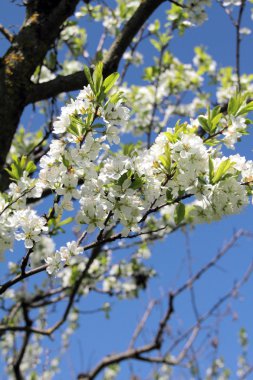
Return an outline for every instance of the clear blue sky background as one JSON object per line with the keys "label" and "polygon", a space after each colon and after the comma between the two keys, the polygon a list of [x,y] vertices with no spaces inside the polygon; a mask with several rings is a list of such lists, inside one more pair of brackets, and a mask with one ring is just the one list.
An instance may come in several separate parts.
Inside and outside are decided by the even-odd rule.
{"label": "clear blue sky background", "polygon": [[[102,314],[98,314],[82,317],[79,332],[72,338],[72,346],[61,362],[62,373],[58,375],[55,379],[74,379],[79,371],[84,371],[92,366],[104,355],[113,351],[124,350],[127,346],[136,323],[144,311],[149,299],[160,297],[177,284],[182,284],[187,273],[185,236],[179,231],[164,241],[153,246],[151,264],[158,271],[158,277],[153,280],[149,289],[139,300],[113,302],[113,311],[110,319],[106,320]],[[193,50],[195,45],[204,45],[208,47],[208,53],[212,55],[220,66],[235,65],[235,32],[223,10],[216,4],[208,12],[209,20],[199,28],[194,28],[187,31],[184,37],[175,36],[171,44],[173,53],[186,63],[191,63],[194,54]],[[218,267],[211,270],[196,287],[196,294],[200,312],[204,312],[213,302],[231,288],[234,280],[240,278],[253,258],[252,241],[243,238],[220,263]],[[220,222],[209,225],[198,226],[190,233],[190,244],[193,257],[193,270],[195,271],[210,259],[217,251],[232,235],[234,231],[241,228],[252,231],[252,205],[240,215],[229,217]],[[250,281],[243,289],[237,301],[232,303],[234,310],[238,310],[239,318],[236,322],[229,316],[221,326],[219,334],[220,345],[219,351],[225,358],[229,367],[233,370],[232,378],[236,378],[235,372],[236,360],[239,350],[237,342],[238,332],[241,327],[246,327],[253,342],[253,317],[253,281]],[[2,0],[0,7],[0,23],[7,25],[20,25],[23,13],[23,8],[13,5],[7,0]],[[181,327],[189,325],[193,317],[188,296],[182,296],[176,300],[173,321],[181,321]],[[241,71],[247,73],[253,72],[253,35],[243,38],[241,55],[242,59]],[[243,140],[239,147],[239,152],[252,160],[252,134]],[[88,310],[99,307],[107,299],[97,296],[85,300],[82,310]],[[146,340],[151,337],[155,327],[155,323],[162,313],[159,308],[152,317],[145,336]],[[144,380],[149,370],[147,366],[137,364],[137,374]],[[57,355],[58,345],[45,340],[45,345],[52,351],[49,355]],[[139,72],[132,69],[129,73],[129,81],[139,82]],[[26,126],[31,118],[31,110],[27,109],[21,122]],[[248,10],[244,17],[243,26],[253,26]],[[128,379],[127,364],[119,376],[120,380]],[[163,13],[168,5],[167,3],[156,12],[155,17],[164,17]],[[4,39],[0,39],[0,53],[7,47]],[[152,52],[146,53],[147,59],[152,61]],[[0,379],[5,379],[4,373],[0,369]],[[96,45],[96,41],[90,40],[89,45]],[[206,356],[201,359],[207,361],[211,358]],[[96,25],[89,28],[95,30]],[[65,234],[64,241],[68,238]],[[250,351],[253,352],[251,343]]]}

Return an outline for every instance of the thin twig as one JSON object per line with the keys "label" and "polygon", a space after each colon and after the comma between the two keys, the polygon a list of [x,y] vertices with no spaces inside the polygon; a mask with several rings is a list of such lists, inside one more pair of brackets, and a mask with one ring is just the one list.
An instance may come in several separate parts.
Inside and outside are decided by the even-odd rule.
{"label": "thin twig", "polygon": [[0,25],[0,33],[10,42],[12,42],[14,38],[14,35],[5,27],[1,24]]}
{"label": "thin twig", "polygon": [[154,307],[157,303],[157,301],[155,300],[151,300],[141,320],[137,326],[134,332],[129,345],[129,349],[133,348],[135,343],[137,339],[144,327]]}
{"label": "thin twig", "polygon": [[240,73],[240,52],[241,36],[240,32],[242,19],[244,8],[245,10],[245,5],[246,1],[244,0],[242,0],[239,11],[238,18],[236,24],[236,71],[238,87],[239,92],[241,90]]}

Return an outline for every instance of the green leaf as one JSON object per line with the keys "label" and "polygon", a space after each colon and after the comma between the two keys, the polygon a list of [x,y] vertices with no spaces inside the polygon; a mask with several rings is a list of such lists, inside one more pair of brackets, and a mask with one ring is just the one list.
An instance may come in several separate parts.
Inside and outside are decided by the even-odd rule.
{"label": "green leaf", "polygon": [[32,372],[30,376],[30,380],[36,380],[37,378],[37,374],[34,372]]}
{"label": "green leaf", "polygon": [[212,121],[220,112],[221,107],[220,106],[216,106],[212,111]]}
{"label": "green leaf", "polygon": [[131,185],[131,188],[135,190],[142,188],[144,182],[142,178],[140,177],[136,177],[138,178],[135,178]]}
{"label": "green leaf", "polygon": [[210,132],[210,128],[209,127],[207,118],[204,116],[200,116],[199,115],[198,120],[202,128],[208,133]]}
{"label": "green leaf", "polygon": [[205,131],[206,132],[210,134],[215,132],[215,131],[220,120],[223,116],[222,112],[221,114],[220,112],[220,108],[221,107],[217,106],[211,112],[209,108],[208,111],[208,115],[207,117],[202,115],[198,117],[198,120],[201,126]]}
{"label": "green leaf", "polygon": [[214,176],[213,175],[212,183],[214,184],[218,182],[223,179],[225,175],[232,166],[233,164],[235,164],[228,159],[224,161],[223,161],[218,168]]}
{"label": "green leaf", "polygon": [[5,170],[13,180],[19,180],[20,177],[19,176],[18,172],[15,167],[12,167],[11,170],[7,168]]}
{"label": "green leaf", "polygon": [[158,41],[152,38],[151,37],[150,41],[153,46],[159,51],[161,51],[161,43]]}
{"label": "green leaf", "polygon": [[166,192],[166,198],[168,202],[171,202],[173,200],[173,196],[172,191],[171,189],[167,189]]}
{"label": "green leaf", "polygon": [[[22,156],[19,164],[20,169],[24,169],[26,165],[27,157],[26,156]],[[16,162],[18,163],[18,159]]]}
{"label": "green leaf", "polygon": [[178,225],[183,221],[183,220],[185,216],[185,206],[182,202],[178,203],[175,209],[174,214],[174,220],[177,226]]}
{"label": "green leaf", "polygon": [[217,125],[223,116],[223,114],[221,113],[219,113],[212,119],[211,124],[211,133],[215,132]]}
{"label": "green leaf", "polygon": [[220,143],[221,142],[217,139],[214,138],[210,139],[206,141],[205,142],[206,145],[210,146],[214,146]]}
{"label": "green leaf", "polygon": [[240,343],[242,347],[246,347],[248,344],[248,335],[246,329],[242,327],[240,330],[239,335],[239,337]]}
{"label": "green leaf", "polygon": [[31,161],[27,162],[27,157],[25,156],[21,156],[23,157],[19,158],[15,155],[12,156],[13,162],[10,166],[10,169],[8,168],[5,169],[12,179],[17,181],[18,180],[22,177],[24,171],[27,171],[29,174],[35,171],[36,169],[36,165]]}
{"label": "green leaf", "polygon": [[122,186],[125,180],[127,180],[129,176],[129,175],[128,171],[127,173],[122,174],[118,180],[117,183],[119,186]]}
{"label": "green leaf", "polygon": [[253,102],[249,102],[247,105],[247,102],[248,94],[244,94],[236,93],[235,96],[230,99],[228,106],[228,114],[230,114],[234,116],[239,116],[247,113],[253,110]]}
{"label": "green leaf", "polygon": [[153,78],[154,74],[154,68],[152,67],[149,67],[145,68],[144,72],[145,72],[144,76],[144,80],[149,80],[150,82]]}
{"label": "green leaf", "polygon": [[114,73],[113,73],[106,78],[103,83],[103,89],[104,93],[108,93],[116,82],[120,75],[118,75],[120,74],[116,72]]}
{"label": "green leaf", "polygon": [[61,221],[58,225],[59,227],[70,223],[72,222],[74,218],[73,217],[69,217]]}
{"label": "green leaf", "polygon": [[123,145],[123,150],[122,148],[123,155],[131,157],[132,153],[133,154],[135,150],[135,144],[131,143],[129,144],[127,144]]}
{"label": "green leaf", "polygon": [[111,96],[110,95],[109,101],[114,104],[115,104],[121,99],[122,99],[123,92],[118,92],[116,93]]}
{"label": "green leaf", "polygon": [[89,83],[94,94],[95,94],[95,90],[94,85],[90,71],[91,70],[87,67],[89,66],[84,65],[84,73],[88,82]]}
{"label": "green leaf", "polygon": [[177,141],[177,135],[167,131],[166,133],[165,131],[165,134],[167,138],[169,141],[169,142],[174,143],[178,142]]}
{"label": "green leaf", "polygon": [[230,114],[234,115],[236,112],[238,108],[238,100],[236,96],[234,97],[233,97],[229,100],[228,107],[228,114]]}
{"label": "green leaf", "polygon": [[63,154],[62,159],[62,161],[65,167],[68,168],[70,167],[70,163]]}
{"label": "green leaf", "polygon": [[214,176],[214,164],[212,159],[209,155],[209,179],[211,184]]}
{"label": "green leaf", "polygon": [[236,115],[237,116],[243,115],[248,113],[249,112],[253,111],[253,101],[250,102],[243,107],[240,108]]}
{"label": "green leaf", "polygon": [[[87,126],[76,114],[70,116],[70,124],[67,129],[68,132],[79,138],[83,136],[84,131],[86,130]],[[89,115],[89,113],[86,120],[86,122],[87,122]]]}
{"label": "green leaf", "polygon": [[95,91],[95,93],[98,97],[100,93],[103,81],[103,62],[101,61],[99,62],[98,62],[93,73],[93,80]]}
{"label": "green leaf", "polygon": [[37,168],[33,161],[29,161],[27,164],[26,169],[25,169],[29,174],[34,172]]}

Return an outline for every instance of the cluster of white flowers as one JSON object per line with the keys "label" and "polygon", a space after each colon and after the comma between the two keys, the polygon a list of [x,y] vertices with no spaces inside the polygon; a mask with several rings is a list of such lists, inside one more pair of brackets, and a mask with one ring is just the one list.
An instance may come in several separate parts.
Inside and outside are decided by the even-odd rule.
{"label": "cluster of white flowers", "polygon": [[114,264],[111,267],[108,274],[103,281],[102,286],[103,291],[110,294],[112,292],[117,295],[121,298],[130,298],[135,297],[138,293],[140,288],[146,287],[146,281],[155,275],[155,271],[146,267],[141,261],[143,258],[138,259],[136,254],[129,263],[123,260],[120,263]]}
{"label": "cluster of white flowers", "polygon": [[[21,364],[20,368],[27,378],[31,379],[33,375],[30,377],[30,370],[35,368],[39,365],[46,363],[47,364],[42,366],[46,368],[44,368],[41,374],[36,374],[36,378],[43,380],[52,380],[56,374],[59,370],[59,358],[48,359],[48,354],[47,349],[43,348],[41,342],[41,337],[37,336],[33,337],[32,341],[28,344],[25,352],[24,359]],[[0,344],[1,350],[6,358],[6,367],[8,379],[13,380],[15,379],[13,372],[14,357],[12,351],[13,347],[15,344],[15,338],[12,332],[7,332],[2,336]],[[40,359],[44,355],[44,360]]]}
{"label": "cluster of white flowers", "polygon": [[81,62],[74,60],[70,60],[68,61],[64,61],[64,63],[62,69],[60,73],[62,75],[69,75],[74,73],[78,71],[81,71],[83,66]]}
{"label": "cluster of white flowers", "polygon": [[[55,251],[50,238],[43,235],[50,233],[50,213],[46,218],[38,216],[36,211],[26,205],[27,196],[39,198],[43,190],[50,189],[56,194],[52,211],[55,219],[61,220],[62,215],[74,209],[74,200],[78,210],[72,220],[79,231],[84,226],[88,235],[96,229],[108,231],[116,226],[122,237],[126,237],[130,234],[140,232],[140,221],[145,222],[151,210],[159,210],[166,205],[169,216],[165,219],[165,212],[162,212],[162,223],[166,222],[172,229],[178,222],[173,213],[177,212],[177,204],[186,197],[191,197],[193,201],[187,214],[188,221],[196,222],[216,220],[227,214],[237,213],[249,202],[247,188],[243,183],[251,183],[253,176],[253,163],[237,155],[224,158],[219,149],[208,146],[202,138],[196,134],[199,127],[199,120],[191,120],[190,124],[184,123],[159,134],[150,149],[136,148],[130,153],[112,153],[116,151],[112,144],[119,144],[119,126],[124,129],[129,117],[129,109],[123,105],[121,99],[100,101],[89,84],[80,93],[77,98],[62,108],[61,114],[54,123],[54,132],[57,137],[51,143],[49,151],[41,160],[38,178],[31,179],[26,171],[17,182],[10,185],[9,203],[1,197],[2,220],[0,234],[2,251],[12,246],[14,240],[25,240],[25,248],[34,249],[34,262],[40,262],[37,256],[38,243],[49,245],[50,249],[42,255],[47,265],[48,274],[53,274],[74,262],[78,263],[77,257],[82,253],[83,248],[73,241]],[[221,141],[232,148],[247,126],[245,115],[219,115],[219,121],[215,131],[221,135]],[[113,267],[103,286],[108,290],[116,280]],[[135,291],[136,283],[120,284],[124,291],[130,293]],[[207,124],[208,116],[204,115],[200,119]],[[168,72],[163,73],[168,80]],[[183,215],[180,221],[187,217]]]}
{"label": "cluster of white flowers", "polygon": [[[10,187],[11,204],[2,198],[0,198],[0,210],[1,214],[0,227],[0,251],[1,255],[6,249],[12,249],[14,239],[19,240],[25,240],[25,248],[31,248],[40,240],[43,235],[42,234],[48,231],[45,218],[38,216],[35,210],[25,207],[25,202],[26,196],[21,192],[18,198],[16,195],[17,191],[13,191],[18,185],[13,183]],[[24,181],[20,181],[23,186]],[[29,186],[26,190],[29,190]]]}
{"label": "cluster of white flowers", "polygon": [[[92,291],[122,299],[136,297],[149,279],[155,276],[155,271],[142,263],[151,256],[148,244],[188,224],[192,225],[221,219],[225,215],[237,214],[250,202],[253,191],[253,162],[237,154],[223,156],[222,145],[231,150],[247,131],[250,121],[247,117],[253,106],[245,97],[238,109],[235,102],[242,96],[237,94],[238,78],[231,68],[217,69],[217,64],[201,47],[197,47],[191,64],[182,63],[166,48],[171,38],[160,26],[160,21],[156,20],[148,27],[148,33],[141,35],[140,41],[151,36],[150,42],[160,54],[160,59],[155,57],[153,65],[144,68],[143,78],[149,85],[127,87],[126,82],[117,91],[114,87],[118,77],[115,72],[104,80],[102,62],[85,72],[89,84],[82,89],[77,97],[61,108],[61,112],[53,124],[53,134],[37,168],[32,161],[34,148],[46,146],[40,143],[43,136],[25,138],[26,134],[18,140],[20,147],[13,145],[7,161],[7,170],[13,180],[6,194],[0,194],[0,255],[18,243],[27,249],[20,269],[20,260],[8,263],[9,275],[16,281],[17,274],[23,277],[45,269],[50,276],[45,282],[50,290],[52,284],[63,288],[53,288],[43,304],[43,293],[37,292],[37,283],[29,294],[24,287],[7,289],[5,293],[6,305],[18,303],[25,308],[7,319],[14,331],[4,332],[0,345],[6,360],[8,375],[12,380],[16,357],[13,353],[20,346],[26,305],[31,301],[31,317],[36,315],[32,308],[41,308],[32,327],[44,330],[50,321],[46,317],[49,296],[53,295],[53,303],[70,294],[68,290],[79,284],[77,296],[88,296]],[[31,77],[33,83],[42,83],[54,79],[57,74],[68,75],[83,69],[82,64],[75,59],[82,56],[86,58],[88,53],[84,51],[87,38],[86,31],[71,21],[63,25],[55,51],[62,46],[67,46],[69,50],[66,61],[60,66],[53,51]],[[99,43],[97,57],[105,54],[103,38],[115,38],[143,0],[117,0],[114,10],[106,4],[86,4],[76,13],[76,17],[89,16],[103,25],[104,33]],[[199,25],[207,19],[205,8],[211,4],[210,0],[180,0],[169,5],[166,29],[178,29],[180,35],[188,27]],[[59,358],[48,360],[46,351],[40,341],[40,334],[36,334],[29,340],[20,368],[26,378],[35,367],[42,367],[43,373],[35,375],[42,380],[51,380],[59,368]],[[68,325],[62,336],[63,347],[67,346],[71,335],[78,326],[79,311],[77,304],[67,316]],[[220,84],[217,91],[218,104],[227,104],[227,111],[210,110],[211,94],[206,93],[206,79]],[[136,50],[130,49],[122,55],[127,64],[143,65],[143,55]],[[253,94],[253,75],[242,75],[240,79],[241,94]],[[210,379],[215,370],[222,378],[225,367],[223,360],[217,357],[206,373],[206,380]],[[152,374],[158,380],[169,380],[172,375],[172,366],[164,364]],[[65,242],[58,245],[54,236],[63,231],[64,224],[69,224],[74,234]],[[120,144],[121,133],[130,131],[136,135],[142,135],[137,144]],[[104,380],[113,380],[118,376],[120,368],[117,364],[104,369]],[[242,4],[241,0],[220,0],[228,14]],[[238,375],[242,375],[247,367],[246,359],[242,357],[239,364]],[[37,203],[46,194],[51,194],[45,203],[47,210],[41,211],[41,204]],[[113,254],[117,249],[131,253],[126,259]],[[174,116],[192,118],[189,122],[174,123]],[[23,276],[25,259],[32,270]],[[109,314],[110,304],[106,303],[99,309]],[[241,27],[240,35],[250,34],[250,29]],[[138,35],[131,46],[138,48]],[[198,111],[209,110],[195,119]],[[15,325],[22,327],[15,337]],[[229,106],[229,98],[236,99]],[[172,119],[174,127],[168,128]],[[168,355],[168,361],[176,358]],[[40,357],[47,357],[43,363]]]}
{"label": "cluster of white flowers", "polygon": [[69,24],[71,25],[66,25],[61,32],[60,37],[63,41],[68,41],[72,38],[78,36],[80,34],[80,30],[79,26],[74,24]]}
{"label": "cluster of white flowers", "polygon": [[134,65],[138,66],[142,64],[143,64],[143,55],[137,51],[131,52],[133,51],[128,51],[124,53],[123,58],[125,60],[129,63],[133,64]]}
{"label": "cluster of white flowers", "polygon": [[170,68],[166,70],[160,77],[160,81],[161,83],[159,89],[163,95],[171,89],[175,95],[176,94],[186,90],[192,90],[201,86],[203,79],[193,68],[191,64],[182,64],[179,60],[175,59]]}
{"label": "cluster of white flowers", "polygon": [[[219,104],[226,104],[229,100],[235,93],[237,89],[238,85],[238,79],[236,74],[231,71],[229,67],[221,69],[217,79],[221,82],[221,84],[217,89],[216,94],[217,100]],[[241,91],[243,93],[253,94],[253,88],[252,75],[248,75],[244,74],[240,77]]]}
{"label": "cluster of white flowers", "polygon": [[63,263],[64,263],[68,264],[71,258],[76,256],[83,252],[83,247],[79,247],[75,241],[71,241],[73,242],[67,242],[66,248],[65,246],[61,247],[59,251],[53,252],[55,251],[47,252],[47,253],[45,257],[45,261],[48,265],[47,268],[47,272],[50,274],[54,273],[58,271],[63,268]]}
{"label": "cluster of white flowers", "polygon": [[[152,84],[141,86],[132,86],[131,89],[121,88],[130,106],[133,110],[133,116],[127,124],[127,130],[137,135],[143,134],[152,123],[152,127],[157,134],[167,126],[170,115],[175,113],[193,116],[198,108],[202,108],[207,103],[199,97],[187,105],[181,104],[173,106],[171,103],[174,96],[177,97],[180,93],[190,91],[194,92],[201,87],[204,79],[191,64],[185,64],[171,55],[168,59],[170,59],[171,63],[168,68],[164,68],[159,76],[158,81],[154,74],[148,79]],[[154,100],[160,112],[154,115],[153,111],[154,105]],[[154,71],[155,74],[155,66]]]}
{"label": "cluster of white flowers", "polygon": [[200,25],[207,19],[207,15],[205,11],[205,7],[211,5],[211,1],[209,0],[200,0],[202,1],[196,0],[187,0],[186,4],[189,20],[190,25]]}
{"label": "cluster of white flowers", "polygon": [[180,24],[185,27],[190,27],[198,25],[200,25],[207,19],[207,15],[205,11],[205,7],[211,5],[211,1],[209,0],[187,0],[184,5],[185,5],[185,8],[175,5],[168,13],[168,20],[173,23],[180,21]]}
{"label": "cluster of white flowers", "polygon": [[[112,10],[110,6],[105,6],[95,5],[89,4],[89,12],[88,14],[92,16],[95,21],[102,21],[103,27],[105,28],[106,32],[114,36],[115,36],[125,20],[129,19],[140,4],[142,0],[132,0],[127,2],[123,0],[117,0],[117,6]],[[75,13],[76,18],[80,18],[87,15],[87,7],[81,7],[80,10]]]}
{"label": "cluster of white flowers", "polygon": [[228,147],[234,149],[234,147],[236,143],[240,138],[244,132],[246,132],[247,128],[246,119],[243,117],[235,117],[231,116],[229,120],[224,120],[225,128],[224,126],[223,135],[225,136],[223,140],[224,144]]}
{"label": "cluster of white flowers", "polygon": [[206,53],[206,52],[202,47],[198,46],[194,48],[195,54],[195,55],[193,59],[193,63],[198,69],[198,73],[204,74],[204,73],[208,72],[209,75],[215,75],[215,74],[217,66],[216,60],[215,62],[210,55]]}
{"label": "cluster of white flowers", "polygon": [[13,213],[13,215],[8,218],[8,224],[11,229],[15,231],[15,240],[25,240],[25,247],[29,249],[33,247],[36,242],[40,241],[42,232],[48,232],[48,227],[44,225],[46,224],[46,218],[39,217],[35,211],[30,209],[23,210],[18,210]]}

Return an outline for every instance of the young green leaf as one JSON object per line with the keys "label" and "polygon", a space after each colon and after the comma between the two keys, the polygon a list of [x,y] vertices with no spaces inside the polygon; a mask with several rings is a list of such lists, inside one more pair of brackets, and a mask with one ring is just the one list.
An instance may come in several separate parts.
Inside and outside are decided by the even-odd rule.
{"label": "young green leaf", "polygon": [[103,83],[103,89],[104,93],[108,93],[111,89],[119,77],[119,73],[115,72],[116,73],[113,73],[106,78]]}
{"label": "young green leaf", "polygon": [[215,184],[224,178],[224,177],[228,171],[232,166],[233,164],[235,164],[228,159],[224,161],[219,165],[219,166],[215,174],[212,179],[212,183]]}
{"label": "young green leaf", "polygon": [[33,161],[29,161],[26,166],[26,169],[25,169],[29,174],[33,173],[36,169],[37,168]]}
{"label": "young green leaf", "polygon": [[84,73],[88,82],[89,83],[94,94],[95,94],[95,90],[94,85],[90,71],[91,70],[87,67],[89,66],[84,65]]}
{"label": "young green leaf", "polygon": [[175,209],[174,214],[174,220],[177,226],[178,225],[183,221],[183,220],[185,216],[185,206],[182,202],[178,203]]}
{"label": "young green leaf", "polygon": [[214,175],[214,164],[212,159],[209,155],[209,180],[212,184],[212,182]]}
{"label": "young green leaf", "polygon": [[95,91],[95,93],[98,97],[100,93],[103,81],[103,62],[101,61],[99,62],[98,62],[93,73],[93,80]]}
{"label": "young green leaf", "polygon": [[204,130],[205,132],[209,133],[210,131],[210,130],[207,118],[204,116],[200,116],[199,115],[198,120],[201,126]]}

